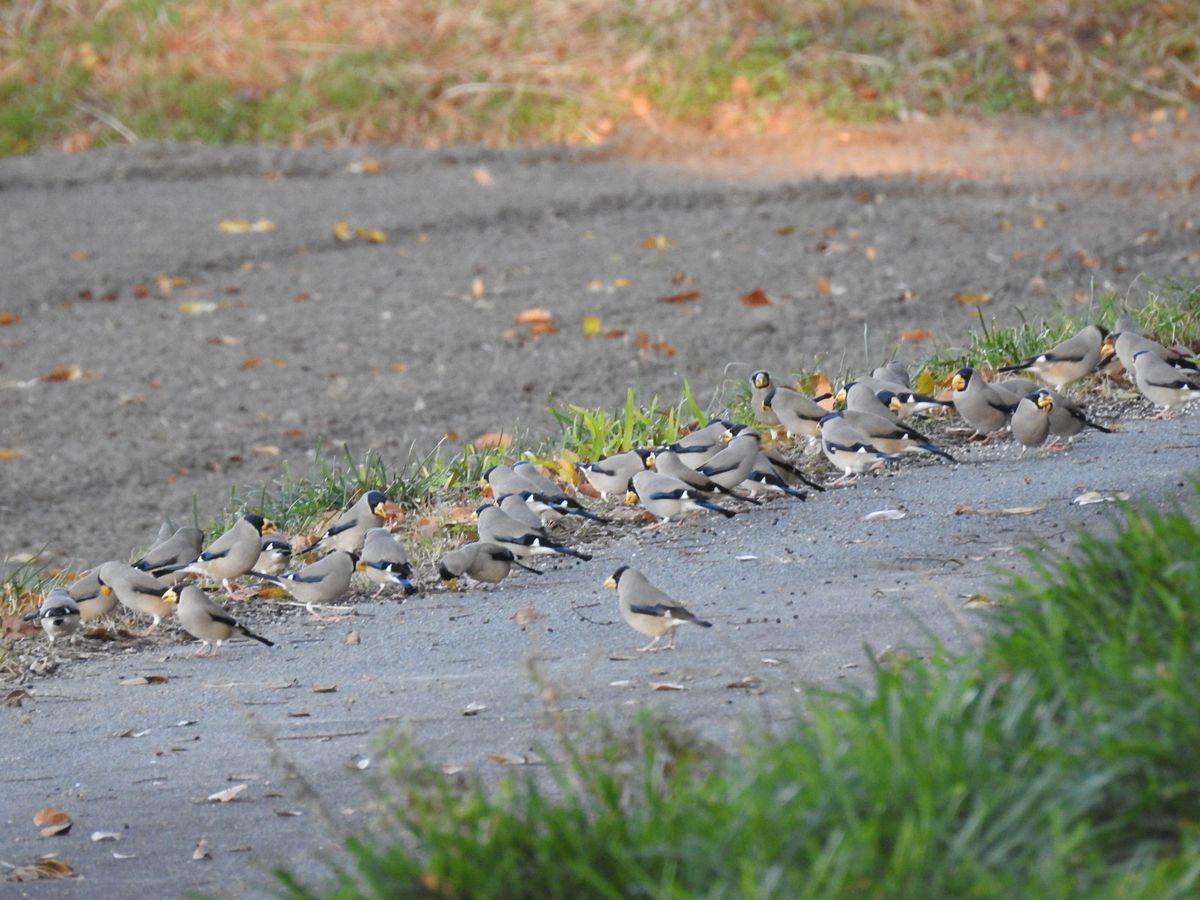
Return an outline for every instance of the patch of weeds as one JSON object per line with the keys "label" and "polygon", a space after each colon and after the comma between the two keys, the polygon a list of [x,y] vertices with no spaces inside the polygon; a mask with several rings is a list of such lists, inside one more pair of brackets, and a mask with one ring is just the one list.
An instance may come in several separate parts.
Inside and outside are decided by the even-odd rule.
{"label": "patch of weeds", "polygon": [[624,406],[621,410],[588,409],[572,404],[552,405],[549,410],[560,425],[562,447],[588,462],[638,447],[658,446],[675,442],[690,423],[706,424],[709,417],[698,405],[689,385],[685,382],[683,399],[674,406],[660,407],[656,396],[647,407],[638,406],[633,387],[628,389]]}
{"label": "patch of weeds", "polygon": [[721,753],[675,725],[643,717],[631,733],[615,727],[592,744],[559,717],[557,759],[485,786],[478,774],[461,779],[422,762],[408,746],[387,755],[381,795],[392,798],[385,821],[347,844],[353,866],[338,870],[328,892],[309,888],[287,873],[278,875],[291,897],[520,896],[872,896],[1045,897],[1191,897],[1200,885],[1200,774],[1191,757],[1200,735],[1200,631],[1200,526],[1193,515],[1130,508],[1115,535],[1082,535],[1067,556],[1034,553],[1035,573],[1010,580],[993,630],[974,657],[934,657],[875,668],[871,690],[809,694],[802,714],[780,734],[761,734],[737,753]]}

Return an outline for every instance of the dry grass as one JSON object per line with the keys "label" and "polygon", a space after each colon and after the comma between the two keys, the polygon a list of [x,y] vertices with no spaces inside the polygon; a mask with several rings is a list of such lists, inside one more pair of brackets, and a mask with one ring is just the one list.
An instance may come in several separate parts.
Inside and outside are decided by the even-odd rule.
{"label": "dry grass", "polygon": [[404,141],[428,145],[474,140],[500,146],[520,141],[592,142],[608,137],[623,120],[637,119],[658,130],[681,124],[727,134],[787,131],[815,117],[862,121],[925,114],[1102,108],[1128,110],[1190,105],[1200,98],[1200,6],[1180,0],[1086,2],[846,0],[365,0],[17,0],[0,15],[0,152],[21,152],[66,142],[69,150],[138,137],[337,142]]}

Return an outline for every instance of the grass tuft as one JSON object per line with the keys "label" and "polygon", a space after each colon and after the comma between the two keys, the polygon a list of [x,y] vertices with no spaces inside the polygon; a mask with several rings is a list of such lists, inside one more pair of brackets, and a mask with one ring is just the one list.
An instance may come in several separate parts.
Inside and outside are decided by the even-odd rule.
{"label": "grass tuft", "polygon": [[1200,631],[1200,534],[1195,496],[1190,514],[1130,508],[1115,535],[1082,535],[1066,557],[1033,551],[1034,573],[1010,580],[996,629],[976,655],[876,667],[870,691],[812,694],[798,722],[735,753],[721,753],[664,721],[642,718],[632,732],[612,731],[593,746],[567,732],[548,776],[511,777],[490,791],[477,779],[462,783],[419,761],[409,746],[390,755],[393,828],[377,828],[347,845],[354,867],[338,872],[333,890],[315,892],[284,872],[279,875],[290,897],[515,896],[743,896],[1184,897],[1200,889],[1200,774],[1191,755],[1200,737]]}

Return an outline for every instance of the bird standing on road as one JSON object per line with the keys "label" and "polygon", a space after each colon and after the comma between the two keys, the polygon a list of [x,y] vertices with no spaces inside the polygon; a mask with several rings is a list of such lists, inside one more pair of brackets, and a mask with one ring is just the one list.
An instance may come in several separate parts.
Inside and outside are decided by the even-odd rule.
{"label": "bird standing on road", "polygon": [[202,642],[194,656],[217,655],[221,644],[236,633],[259,642],[269,647],[274,646],[273,642],[251,631],[240,623],[221,606],[210,598],[198,585],[190,584],[183,587],[178,593],[178,620],[182,628],[193,637]]}
{"label": "bird standing on road", "polygon": [[[637,631],[653,638],[646,646],[638,648],[638,652],[653,652],[659,649],[674,650],[676,637],[675,629],[687,622],[706,628],[712,627],[712,623],[699,619],[680,603],[655,586],[639,571],[628,566],[620,566],[605,582],[605,586],[617,590],[620,610],[623,620]],[[669,636],[667,645],[661,648],[657,646],[664,636]]]}

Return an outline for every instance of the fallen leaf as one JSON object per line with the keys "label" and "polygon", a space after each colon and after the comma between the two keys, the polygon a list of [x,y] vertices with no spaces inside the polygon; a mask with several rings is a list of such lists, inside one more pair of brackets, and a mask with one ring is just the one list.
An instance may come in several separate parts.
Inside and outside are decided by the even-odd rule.
{"label": "fallen leaf", "polygon": [[510,617],[512,621],[519,625],[526,625],[538,620],[544,618],[544,615],[534,607],[524,607],[519,609]]}
{"label": "fallen leaf", "polygon": [[862,517],[862,521],[866,522],[899,520],[908,517],[905,511],[897,509],[883,509],[866,514]]}
{"label": "fallen leaf", "polygon": [[488,708],[487,705],[475,702],[471,702],[463,710],[462,715],[466,717],[472,717],[477,715]]}
{"label": "fallen leaf", "polygon": [[38,857],[31,865],[13,867],[5,876],[5,880],[16,882],[30,881],[44,879],[60,879],[77,877],[75,870],[67,863],[53,856]]}
{"label": "fallen leaf", "polygon": [[241,370],[248,370],[256,368],[260,364],[261,360],[259,356],[249,356],[240,365]]}
{"label": "fallen leaf", "polygon": [[611,282],[614,289],[622,289],[630,287],[633,283],[630,279],[623,277],[618,277]]}
{"label": "fallen leaf", "polygon": [[472,443],[478,448],[499,448],[508,447],[512,441],[512,435],[504,432],[488,432],[478,436]]}
{"label": "fallen leaf", "polygon": [[649,686],[654,691],[685,691],[685,686],[677,683],[659,682],[651,682]]}
{"label": "fallen leaf", "polygon": [[312,692],[320,694],[337,692],[338,688],[337,684],[332,685],[316,686],[312,687]]}
{"label": "fallen leaf", "polygon": [[518,313],[514,320],[515,324],[527,324],[532,325],[538,323],[554,323],[554,316],[550,311],[542,308],[528,308]]}
{"label": "fallen leaf", "polygon": [[744,554],[735,556],[735,561],[742,562],[753,561],[758,560],[758,556],[750,554]]}
{"label": "fallen leaf", "polygon": [[923,369],[914,380],[913,385],[914,390],[920,393],[927,394],[932,394],[938,385],[938,380],[932,370],[928,369]]}
{"label": "fallen leaf", "polygon": [[52,806],[48,806],[38,810],[33,817],[33,826],[43,829],[66,825],[67,830],[73,824],[72,819],[64,811]]}
{"label": "fallen leaf", "polygon": [[197,842],[191,856],[192,861],[211,860],[212,856],[208,849],[209,843],[207,838],[200,838]]}
{"label": "fallen leaf", "polygon": [[133,287],[132,292],[135,298],[144,299],[149,296],[149,288],[144,284],[139,283]]}
{"label": "fallen leaf", "polygon": [[151,732],[152,729],[146,729],[140,730],[128,729],[122,732],[115,733],[114,737],[123,738],[139,738]]}
{"label": "fallen leaf", "polygon": [[593,337],[599,334],[602,328],[602,324],[601,320],[598,316],[590,315],[586,315],[582,318],[581,325],[582,332],[584,337]]}
{"label": "fallen leaf", "polygon": [[293,428],[285,431],[285,436],[292,438],[299,438],[305,436],[305,429]]}
{"label": "fallen leaf", "polygon": [[651,349],[665,354],[668,356],[672,356],[676,355],[677,350],[672,344],[666,341],[658,341],[651,344]]}
{"label": "fallen leaf", "polygon": [[138,858],[136,854],[126,854],[114,851],[112,854],[112,858],[119,860],[136,859]]}
{"label": "fallen leaf", "polygon": [[337,221],[333,227],[333,231],[335,238],[341,241],[349,241],[353,239],[354,235],[353,230],[346,221]]}
{"label": "fallen leaf", "polygon": [[9,460],[19,458],[24,455],[21,451],[13,449],[0,448],[0,460]]}
{"label": "fallen leaf", "polygon": [[535,322],[531,324],[530,331],[532,335],[543,335],[556,333],[558,329],[557,325],[552,322]]}
{"label": "fallen leaf", "polygon": [[690,290],[671,295],[659,297],[657,302],[669,304],[675,304],[689,302],[699,300],[703,298],[703,294],[695,290]]}
{"label": "fallen leaf", "polygon": [[30,696],[27,690],[16,688],[8,692],[0,703],[0,705],[7,707],[18,708],[22,705],[22,702]]}
{"label": "fallen leaf", "polygon": [[0,326],[10,326],[15,324],[20,320],[20,316],[16,313],[5,312],[0,314]]}
{"label": "fallen leaf", "polygon": [[354,231],[355,236],[363,239],[369,242],[378,244],[386,242],[387,238],[386,234],[383,230],[375,228],[357,227]]}
{"label": "fallen leaf", "polygon": [[966,305],[980,305],[990,302],[993,298],[990,293],[980,292],[964,292],[957,294],[956,299],[958,303]]}
{"label": "fallen leaf", "polygon": [[263,218],[253,221],[244,219],[224,220],[218,225],[220,232],[231,233],[260,233],[275,230],[275,225],[271,220]]}
{"label": "fallen leaf", "polygon": [[822,275],[817,281],[817,290],[819,294],[830,294],[832,287],[830,280]]}
{"label": "fallen leaf", "polygon": [[897,335],[897,339],[901,341],[922,341],[927,340],[933,336],[931,330],[920,328],[901,330]]}
{"label": "fallen leaf", "polygon": [[977,593],[968,598],[962,605],[963,608],[974,608],[985,607],[993,605],[993,601],[991,597],[984,593]]}
{"label": "fallen leaf", "polygon": [[372,158],[366,158],[350,162],[346,167],[346,171],[351,174],[377,174],[381,172],[383,167],[379,160]]}
{"label": "fallen leaf", "polygon": [[954,510],[954,515],[975,514],[988,516],[1011,515],[1023,515],[1030,514],[1044,510],[1045,506],[1029,506],[1013,507],[996,510],[980,509],[967,505],[961,505]]}
{"label": "fallen leaf", "polygon": [[228,803],[234,800],[248,788],[248,784],[240,783],[223,790],[213,793],[206,798],[210,802]]}
{"label": "fallen leaf", "polygon": [[529,763],[529,758],[523,755],[503,754],[488,754],[487,759],[500,765],[525,765]]}
{"label": "fallen leaf", "polygon": [[757,676],[747,676],[725,685],[726,689],[746,689],[753,690],[761,688],[762,684],[762,679]]}
{"label": "fallen leaf", "polygon": [[347,635],[343,642],[346,645],[357,645],[361,643],[361,636],[359,630],[352,630]]}
{"label": "fallen leaf", "polygon": [[193,315],[210,314],[214,312],[218,309],[218,304],[211,301],[187,301],[179,304],[178,308],[178,312],[185,315]]}
{"label": "fallen leaf", "polygon": [[470,292],[472,297],[476,299],[482,298],[485,292],[485,284],[482,278],[477,276],[471,281]]}
{"label": "fallen leaf", "polygon": [[1085,251],[1079,249],[1075,255],[1080,264],[1086,268],[1098,268],[1103,262],[1097,257],[1093,256]]}
{"label": "fallen leaf", "polygon": [[798,226],[790,224],[788,225],[780,226],[774,229],[774,233],[779,236],[787,236],[793,234],[798,230]]}
{"label": "fallen leaf", "polygon": [[448,763],[441,766],[441,770],[445,775],[450,776],[456,775],[464,771],[466,767],[464,765],[456,763]]}
{"label": "fallen leaf", "polygon": [[90,840],[93,842],[100,842],[119,841],[122,836],[120,832],[107,832],[97,831],[92,833]]}
{"label": "fallen leaf", "polygon": [[673,243],[671,238],[665,235],[660,234],[645,238],[641,243],[642,249],[656,249],[660,250],[665,249]]}
{"label": "fallen leaf", "polygon": [[288,363],[286,358],[276,356],[268,357],[268,362],[277,367],[286,367]]}
{"label": "fallen leaf", "polygon": [[118,682],[118,686],[133,686],[163,684],[169,682],[169,676],[165,675],[149,675],[147,676],[137,676]]}
{"label": "fallen leaf", "polygon": [[609,328],[604,331],[603,336],[610,339],[623,337],[627,333],[625,330],[617,328]]}
{"label": "fallen leaf", "polygon": [[274,815],[278,817],[282,817],[286,818],[291,817],[302,817],[304,813],[298,810],[274,809],[273,810]]}
{"label": "fallen leaf", "polygon": [[280,455],[281,451],[279,447],[274,445],[261,445],[253,447],[253,451],[255,454],[276,456]]}
{"label": "fallen leaf", "polygon": [[769,305],[771,302],[766,293],[760,287],[740,297],[738,302],[748,306],[760,306]]}

